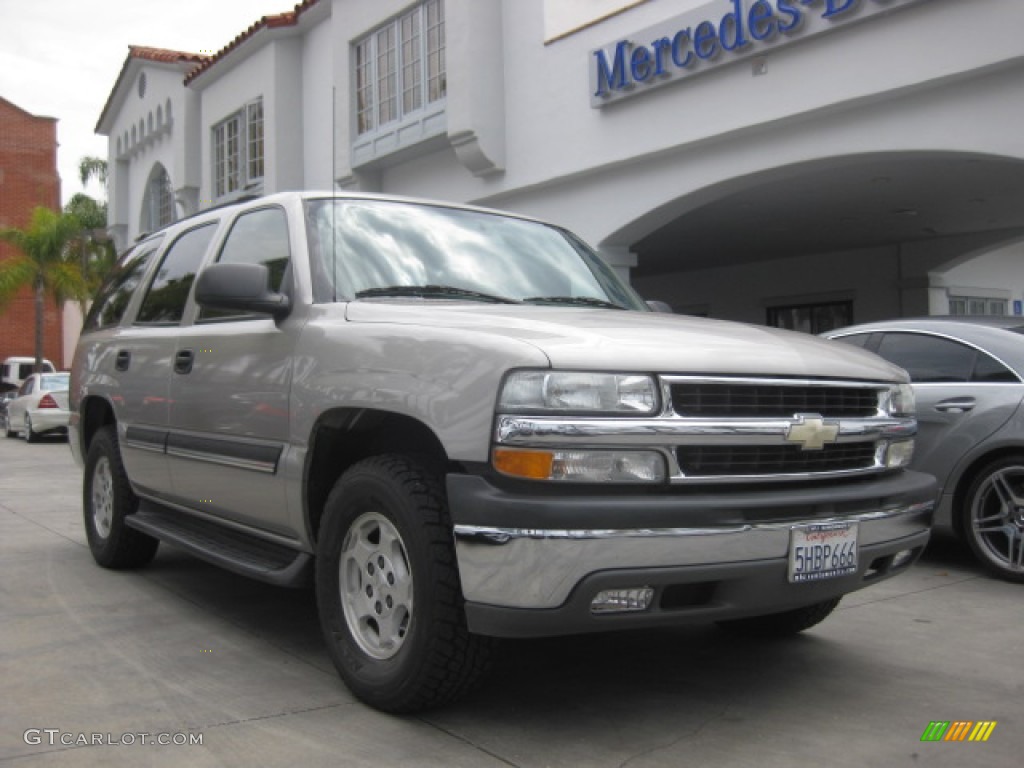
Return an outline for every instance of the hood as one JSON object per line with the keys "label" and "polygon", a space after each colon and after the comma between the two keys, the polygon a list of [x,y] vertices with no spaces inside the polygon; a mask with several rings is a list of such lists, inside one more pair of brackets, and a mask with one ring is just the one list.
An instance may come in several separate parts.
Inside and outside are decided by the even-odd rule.
{"label": "hood", "polygon": [[668,314],[586,308],[492,304],[402,298],[349,302],[345,318],[355,323],[383,323],[462,331],[479,337],[482,345],[490,335],[523,341],[541,350],[555,368],[633,371],[690,374],[756,375],[906,381],[906,373],[875,355],[849,345],[804,334],[760,326]]}

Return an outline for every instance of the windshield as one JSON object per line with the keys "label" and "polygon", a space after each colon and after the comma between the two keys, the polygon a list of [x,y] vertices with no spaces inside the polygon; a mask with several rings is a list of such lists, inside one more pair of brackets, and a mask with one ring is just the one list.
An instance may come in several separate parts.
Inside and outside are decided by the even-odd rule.
{"label": "windshield", "polygon": [[434,206],[385,201],[352,199],[320,199],[307,202],[307,223],[313,267],[314,297],[321,302],[391,297],[409,297],[502,303],[556,304],[647,310],[646,305],[595,255],[573,236],[552,226],[501,215]]}
{"label": "windshield", "polygon": [[69,374],[53,374],[51,375],[42,375],[40,378],[40,389],[50,391],[63,389],[67,389],[69,385]]}

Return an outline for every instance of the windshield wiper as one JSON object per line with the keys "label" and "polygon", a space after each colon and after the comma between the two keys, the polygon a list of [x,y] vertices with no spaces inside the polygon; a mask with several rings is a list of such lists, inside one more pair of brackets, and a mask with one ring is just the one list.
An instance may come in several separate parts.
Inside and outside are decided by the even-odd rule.
{"label": "windshield wiper", "polygon": [[366,289],[358,292],[354,295],[356,299],[375,297],[434,297],[445,298],[449,297],[462,298],[499,303],[517,304],[517,300],[453,286],[428,284],[419,286],[389,286]]}
{"label": "windshield wiper", "polygon": [[561,296],[552,296],[548,297],[532,297],[523,299],[523,303],[544,304],[552,304],[556,305],[561,304],[598,307],[625,310],[626,308],[611,302],[593,297],[577,296],[579,297]]}

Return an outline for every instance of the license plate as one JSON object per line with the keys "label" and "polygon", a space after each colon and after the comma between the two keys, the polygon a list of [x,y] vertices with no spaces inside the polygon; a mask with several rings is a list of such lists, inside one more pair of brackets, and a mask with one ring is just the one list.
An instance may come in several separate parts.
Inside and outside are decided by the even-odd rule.
{"label": "license plate", "polygon": [[857,572],[858,556],[857,523],[828,523],[791,528],[791,534],[788,577],[790,582],[804,582],[835,578]]}

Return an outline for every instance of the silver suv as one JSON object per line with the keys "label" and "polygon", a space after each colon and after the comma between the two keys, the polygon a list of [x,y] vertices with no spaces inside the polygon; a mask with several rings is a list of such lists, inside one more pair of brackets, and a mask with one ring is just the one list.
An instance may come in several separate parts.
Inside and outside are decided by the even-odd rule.
{"label": "silver suv", "polygon": [[653,312],[572,233],[533,220],[472,208],[361,195],[285,193],[206,212],[146,238],[126,254],[86,320],[73,365],[71,446],[84,471],[84,523],[93,556],[105,568],[146,565],[162,540],[239,573],[281,585],[315,584],[324,639],[341,676],[358,698],[395,713],[439,705],[466,691],[487,667],[492,637],[538,636],[705,622],[756,634],[788,634],[808,628],[828,616],[843,595],[908,569],[927,543],[935,491],[934,479],[908,470],[916,424],[906,373],[867,352],[793,333]]}

